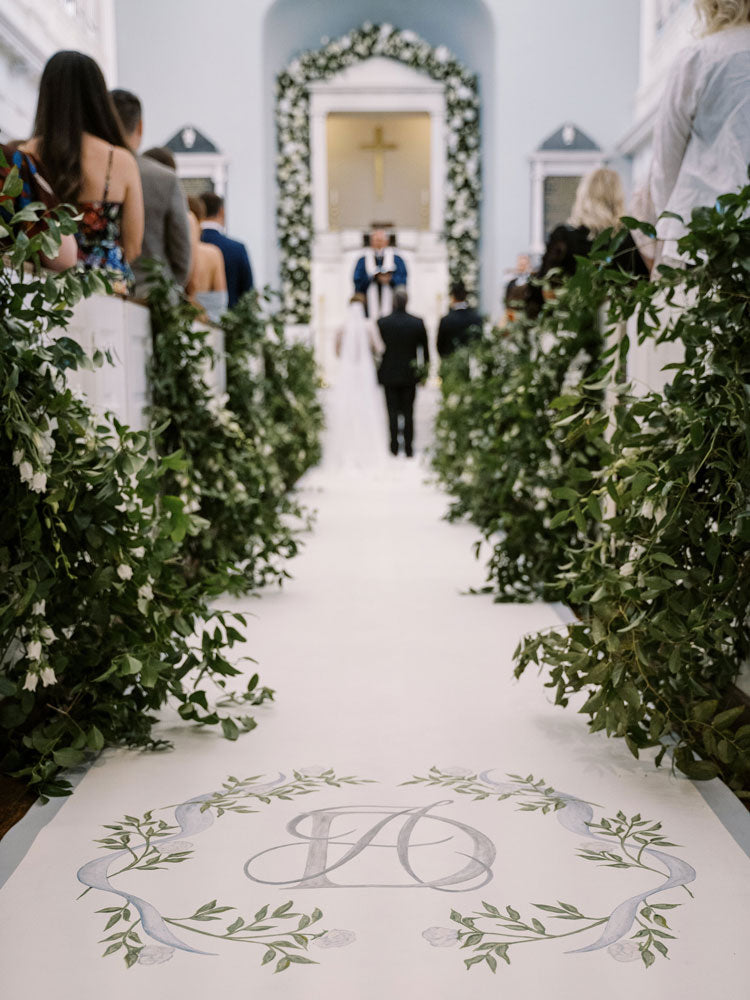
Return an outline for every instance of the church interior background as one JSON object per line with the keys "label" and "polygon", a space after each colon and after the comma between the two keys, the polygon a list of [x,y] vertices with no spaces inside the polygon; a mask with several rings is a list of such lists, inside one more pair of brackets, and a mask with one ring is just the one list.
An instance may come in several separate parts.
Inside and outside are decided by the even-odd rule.
{"label": "church interior background", "polygon": [[[739,996],[750,972],[744,943],[750,897],[748,815],[721,782],[693,783],[652,767],[557,707],[537,678],[512,679],[513,648],[527,632],[557,628],[573,614],[558,604],[494,604],[473,551],[477,533],[469,523],[445,524],[446,497],[425,482],[429,469],[403,460],[393,475],[332,483],[313,474],[301,490],[320,515],[283,590],[264,592],[261,601],[222,596],[227,608],[250,616],[250,640],[239,647],[279,683],[279,704],[259,706],[259,733],[231,743],[165,714],[159,723],[176,748],[171,754],[108,748],[86,772],[70,801],[5,837],[0,850],[0,974],[12,996],[151,1000],[248,991],[265,998],[497,997],[499,991],[526,1000],[553,993],[564,1000],[696,997],[717,989]],[[321,369],[335,375],[334,337],[344,318],[354,266],[372,227],[384,227],[409,269],[410,309],[424,317],[432,341],[461,266],[477,305],[492,321],[500,317],[502,289],[520,254],[541,255],[548,231],[568,217],[579,179],[597,165],[614,165],[631,193],[647,176],[654,119],[668,69],[691,35],[691,0],[167,0],[3,0],[0,9],[0,140],[29,134],[41,69],[52,52],[69,47],[95,55],[109,83],[136,92],[144,104],[144,146],[169,145],[186,193],[213,190],[226,198],[228,230],[249,248],[256,280],[284,293],[290,334],[314,345]],[[148,320],[122,324],[124,305],[85,314],[88,348],[98,335],[141,369],[142,383],[124,388],[108,368],[99,377],[101,401],[126,416],[144,411]],[[130,871],[125,827],[163,817],[162,841],[143,870]],[[341,54],[372,27],[410,52],[428,47],[421,64],[371,47],[342,68]],[[210,386],[219,401],[227,385],[225,371]],[[475,150],[453,140],[462,133],[478,136]],[[516,937],[499,945],[497,924]],[[642,960],[643,934],[656,943]],[[169,872],[156,862],[177,857]]]}

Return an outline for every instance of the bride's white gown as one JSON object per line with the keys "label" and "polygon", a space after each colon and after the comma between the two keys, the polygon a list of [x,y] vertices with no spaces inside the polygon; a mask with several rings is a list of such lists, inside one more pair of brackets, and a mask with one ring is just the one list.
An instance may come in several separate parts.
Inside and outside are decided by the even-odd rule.
{"label": "bride's white gown", "polygon": [[385,466],[387,455],[386,415],[383,393],[378,384],[373,352],[374,334],[360,302],[349,304],[342,335],[341,346],[335,382],[329,391],[326,406],[326,432],[324,440],[323,470],[333,472],[362,471],[375,471]]}

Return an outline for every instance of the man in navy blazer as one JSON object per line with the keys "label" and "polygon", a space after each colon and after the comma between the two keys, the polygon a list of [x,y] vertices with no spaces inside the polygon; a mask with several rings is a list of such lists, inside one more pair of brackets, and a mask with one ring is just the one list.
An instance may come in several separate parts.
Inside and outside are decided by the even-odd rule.
{"label": "man in navy blazer", "polygon": [[206,208],[206,218],[201,224],[201,241],[214,245],[220,249],[224,259],[228,294],[228,305],[231,309],[245,293],[253,288],[253,277],[248,253],[244,244],[227,236],[224,230],[225,219],[223,198],[212,192],[206,192],[200,195]]}

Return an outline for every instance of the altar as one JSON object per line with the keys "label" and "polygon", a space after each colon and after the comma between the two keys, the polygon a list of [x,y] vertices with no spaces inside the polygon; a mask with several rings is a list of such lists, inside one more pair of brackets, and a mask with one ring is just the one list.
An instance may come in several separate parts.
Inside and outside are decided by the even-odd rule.
{"label": "altar", "polygon": [[343,322],[353,287],[353,271],[373,228],[384,228],[396,252],[404,259],[408,274],[409,311],[423,318],[433,347],[439,320],[448,308],[449,274],[447,249],[444,238],[446,155],[445,92],[443,84],[393,59],[374,57],[349,67],[333,78],[310,85],[310,142],[313,226],[314,230],[311,265],[312,333],[319,361],[328,378],[335,377],[334,337]]}

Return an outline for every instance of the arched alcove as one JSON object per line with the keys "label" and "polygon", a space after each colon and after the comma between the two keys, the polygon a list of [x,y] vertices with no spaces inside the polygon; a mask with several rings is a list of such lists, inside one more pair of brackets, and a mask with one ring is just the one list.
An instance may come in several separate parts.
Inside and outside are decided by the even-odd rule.
{"label": "arched alcove", "polygon": [[410,29],[434,46],[444,45],[478,77],[482,104],[482,152],[484,184],[482,211],[482,268],[484,289],[491,289],[494,266],[493,226],[487,223],[494,217],[493,192],[487,182],[495,173],[493,121],[494,117],[494,24],[492,16],[484,0],[450,0],[437,6],[433,0],[381,0],[375,9],[371,0],[309,0],[276,0],[266,14],[263,29],[263,68],[266,147],[270,152],[265,167],[265,181],[267,188],[265,228],[267,235],[267,257],[271,270],[277,270],[279,260],[276,245],[275,209],[277,193],[274,171],[275,131],[274,113],[276,78],[298,51],[320,47],[322,38],[333,38],[370,21],[392,24],[401,29]]}

